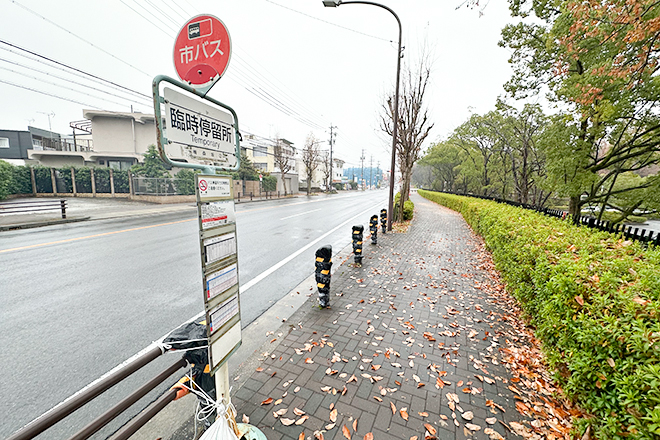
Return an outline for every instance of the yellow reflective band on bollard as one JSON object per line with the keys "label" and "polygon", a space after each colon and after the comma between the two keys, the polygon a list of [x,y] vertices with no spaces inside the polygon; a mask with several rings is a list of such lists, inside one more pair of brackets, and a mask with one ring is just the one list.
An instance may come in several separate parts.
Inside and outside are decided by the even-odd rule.
{"label": "yellow reflective band on bollard", "polygon": [[316,262],[322,262],[325,260],[321,257],[317,257],[316,260]]}
{"label": "yellow reflective band on bollard", "polygon": [[321,273],[322,274],[326,275],[329,274],[329,270],[322,270]]}
{"label": "yellow reflective band on bollard", "polygon": [[319,283],[318,282],[317,287],[321,289],[325,287],[325,284]]}

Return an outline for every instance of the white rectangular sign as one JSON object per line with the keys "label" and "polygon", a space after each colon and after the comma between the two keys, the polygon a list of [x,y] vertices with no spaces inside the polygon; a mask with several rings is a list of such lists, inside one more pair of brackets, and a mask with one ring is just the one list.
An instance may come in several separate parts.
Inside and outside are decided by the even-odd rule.
{"label": "white rectangular sign", "polygon": [[232,193],[231,186],[231,178],[221,177],[202,176],[198,175],[197,177],[200,199],[218,199],[231,197]]}
{"label": "white rectangular sign", "polygon": [[235,263],[216,272],[212,273],[207,276],[205,282],[206,286],[206,300],[207,302],[216,296],[224,292],[233,286],[237,284],[238,280],[237,264]]}
{"label": "white rectangular sign", "polygon": [[210,264],[236,254],[236,234],[233,232],[231,233],[203,240],[205,259],[205,264]]}
{"label": "white rectangular sign", "polygon": [[165,103],[165,134],[169,143],[165,147],[167,156],[175,160],[185,160],[192,163],[201,163],[226,167],[236,167],[236,142],[233,121],[231,114],[166,87],[164,91]]}
{"label": "white rectangular sign", "polygon": [[201,219],[202,229],[204,230],[230,223],[235,223],[236,219],[235,217],[234,200],[228,200],[226,201],[219,201],[204,203],[200,204],[201,212]]}

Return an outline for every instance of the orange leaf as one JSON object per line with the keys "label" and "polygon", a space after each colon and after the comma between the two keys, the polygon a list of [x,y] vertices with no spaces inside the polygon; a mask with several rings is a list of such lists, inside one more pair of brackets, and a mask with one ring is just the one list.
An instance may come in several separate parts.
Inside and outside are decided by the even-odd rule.
{"label": "orange leaf", "polygon": [[353,423],[353,426],[352,426],[355,433],[357,430],[357,421],[359,420],[355,419]]}
{"label": "orange leaf", "polygon": [[437,431],[433,426],[427,423],[425,423],[424,426],[429,433],[434,436],[435,434],[436,436]]}
{"label": "orange leaf", "polygon": [[402,418],[407,421],[409,417],[408,413],[407,413],[406,409],[401,409],[400,412]]}
{"label": "orange leaf", "polygon": [[299,440],[305,440],[305,436],[304,431],[300,433],[298,439]]}
{"label": "orange leaf", "polygon": [[580,294],[579,296],[575,296],[575,298],[574,298],[576,301],[577,302],[582,306],[584,305],[584,300]]}
{"label": "orange leaf", "polygon": [[342,427],[342,432],[345,438],[349,440],[351,439],[351,435],[349,430],[344,424]]}
{"label": "orange leaf", "polygon": [[274,399],[269,397],[269,398],[261,402],[261,405],[267,405],[272,403]]}
{"label": "orange leaf", "polygon": [[373,434],[370,432],[364,435],[363,440],[374,440]]}
{"label": "orange leaf", "polygon": [[256,372],[260,372],[264,371],[264,368],[260,367],[259,366],[256,370]]}
{"label": "orange leaf", "polygon": [[337,409],[333,409],[330,413],[330,419],[332,422],[336,422],[338,413],[337,414]]}
{"label": "orange leaf", "polygon": [[395,406],[391,401],[390,404],[393,415],[396,413],[396,408]]}

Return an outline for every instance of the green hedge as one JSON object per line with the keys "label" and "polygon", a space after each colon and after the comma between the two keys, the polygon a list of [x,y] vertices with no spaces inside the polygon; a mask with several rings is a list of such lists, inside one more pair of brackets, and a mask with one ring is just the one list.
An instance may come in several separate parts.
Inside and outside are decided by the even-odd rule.
{"label": "green hedge", "polygon": [[[414,204],[411,200],[407,200],[404,204],[403,221],[412,220],[414,213]],[[394,211],[393,215],[394,215],[393,219],[397,220],[398,216],[398,212],[400,204],[400,193],[396,193],[394,200]]]}
{"label": "green hedge", "polygon": [[660,288],[660,249],[653,247],[647,249],[612,234],[575,226],[570,223],[519,208],[488,201],[420,190],[419,194],[428,199],[460,212],[473,229],[483,237],[510,291],[522,306],[543,345],[548,361],[565,393],[595,417],[590,419],[596,439],[657,439],[660,434]]}

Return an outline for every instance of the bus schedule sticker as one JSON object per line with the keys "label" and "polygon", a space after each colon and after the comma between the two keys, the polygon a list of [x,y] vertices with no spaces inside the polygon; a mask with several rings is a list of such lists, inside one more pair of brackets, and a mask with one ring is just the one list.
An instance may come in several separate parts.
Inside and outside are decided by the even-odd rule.
{"label": "bus schedule sticker", "polygon": [[235,215],[234,200],[228,200],[226,201],[219,201],[204,203],[201,204],[201,218],[202,230],[205,230],[230,223],[235,223],[236,220]]}

